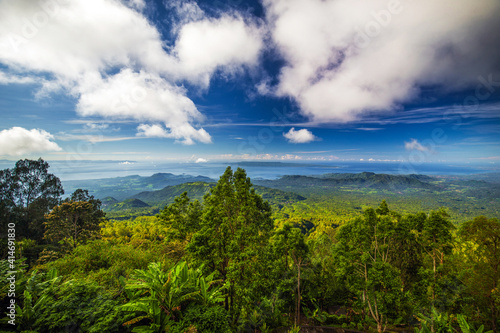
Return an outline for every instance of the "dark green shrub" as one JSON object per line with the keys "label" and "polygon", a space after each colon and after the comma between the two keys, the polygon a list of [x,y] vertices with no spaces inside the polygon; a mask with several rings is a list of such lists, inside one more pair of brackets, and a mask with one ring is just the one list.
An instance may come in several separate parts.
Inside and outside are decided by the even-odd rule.
{"label": "dark green shrub", "polygon": [[183,326],[188,327],[191,325],[195,326],[199,333],[227,333],[231,332],[229,322],[229,317],[227,311],[223,307],[219,306],[206,307],[199,305],[195,305],[190,307],[189,307],[183,315]]}

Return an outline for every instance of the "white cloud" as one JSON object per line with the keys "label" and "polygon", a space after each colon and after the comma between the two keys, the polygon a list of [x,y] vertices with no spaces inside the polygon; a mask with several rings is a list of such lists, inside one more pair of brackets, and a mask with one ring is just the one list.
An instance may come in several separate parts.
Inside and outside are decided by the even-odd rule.
{"label": "white cloud", "polygon": [[183,76],[187,77],[203,86],[208,87],[210,77],[217,69],[222,67],[227,72],[235,71],[243,65],[256,65],[262,48],[262,34],[259,28],[254,25],[246,24],[241,17],[224,16],[216,20],[206,19],[189,23],[182,27],[176,42],[175,51]]}
{"label": "white cloud", "polygon": [[295,130],[295,128],[291,128],[287,133],[283,133],[283,135],[289,142],[294,143],[308,143],[313,141],[318,140],[318,138],[312,134],[313,133],[306,129]]}
{"label": "white cloud", "polygon": [[62,150],[54,141],[53,143],[54,136],[44,130],[36,129],[28,130],[21,127],[12,127],[12,128],[0,131],[0,155],[19,156],[25,154],[46,152],[49,151],[60,151]]}
{"label": "white cloud", "polygon": [[52,6],[42,6],[43,2],[20,0],[15,2],[3,1],[0,5],[0,44],[4,44],[0,51],[0,62],[17,69],[52,73],[59,79],[61,84],[67,84],[73,80],[78,80],[82,74],[87,72],[104,71],[115,66],[121,66],[154,68],[161,61],[167,63],[170,59],[164,52],[158,31],[139,13],[115,1],[85,0],[67,1],[46,1]]}
{"label": "white cloud", "polygon": [[138,139],[138,137],[134,136],[131,137],[117,136],[91,135],[90,134],[82,135],[69,134],[63,133],[59,133],[56,138],[61,141],[86,141],[94,144],[102,142],[114,142],[121,141]]}
{"label": "white cloud", "polygon": [[405,149],[410,151],[412,150],[416,150],[424,152],[429,150],[428,148],[424,146],[415,139],[411,139],[411,141],[409,142],[405,142]]}
{"label": "white cloud", "polygon": [[142,124],[138,126],[138,136],[150,137],[165,138],[171,138],[176,139],[176,142],[180,142],[187,145],[191,145],[195,143],[195,140],[205,143],[212,143],[211,138],[209,134],[203,129],[196,129],[188,124],[178,126],[174,127],[167,131],[166,129],[159,125],[156,124],[152,125]]}
{"label": "white cloud", "polygon": [[146,6],[145,0],[124,0],[125,4],[132,8],[133,8],[140,11],[144,10]]}
{"label": "white cloud", "polygon": [[205,12],[200,8],[196,2],[184,0],[178,0],[176,1],[172,1],[164,2],[168,12],[170,12],[173,17],[174,15],[173,23],[172,32],[177,35],[182,26],[188,23],[201,20],[205,18]]}
{"label": "white cloud", "polygon": [[11,84],[27,84],[36,83],[37,81],[35,78],[27,76],[22,76],[7,74],[1,71],[0,72],[0,84],[4,85]]}
{"label": "white cloud", "polygon": [[163,127],[159,125],[154,125],[142,124],[137,127],[138,132],[137,134],[138,136],[153,137],[164,138],[168,137],[168,133]]}
{"label": "white cloud", "polygon": [[213,74],[219,70],[229,73],[237,72],[241,66],[256,65],[262,44],[260,31],[256,25],[247,22],[239,16],[223,16],[217,19],[209,18],[198,8],[186,6],[191,16],[178,27],[178,35],[174,45],[167,47],[159,32],[141,12],[145,5],[144,0],[105,1],[101,0],[52,0],[45,2],[19,0],[14,2],[0,1],[0,63],[7,66],[6,73],[0,72],[0,83],[32,83],[26,75],[43,74],[45,79],[39,81],[42,85],[36,96],[41,98],[54,92],[65,92],[78,99],[77,112],[84,117],[95,116],[121,120],[133,120],[137,122],[163,122],[168,129],[169,137],[191,145],[194,141],[211,142],[210,136],[203,128],[195,129],[204,118],[187,95],[187,91],[178,83],[188,80],[207,89]]}
{"label": "white cloud", "polygon": [[83,116],[98,116],[116,119],[133,119],[139,122],[151,121],[156,122],[163,122],[170,131],[168,133],[158,125],[151,125],[145,130],[147,125],[139,126],[140,133],[145,136],[171,138],[182,140],[188,144],[193,144],[195,140],[206,143],[211,141],[209,134],[204,129],[195,130],[191,124],[201,122],[204,118],[190,99],[185,96],[185,89],[172,85],[157,75],[144,72],[136,73],[129,69],[126,69],[104,80],[99,76],[89,77],[81,83],[78,89],[81,96],[77,106],[77,112]]}
{"label": "white cloud", "polygon": [[486,0],[479,2],[467,0],[421,0],[417,1],[359,0],[264,0],[267,18],[271,28],[273,40],[285,60],[275,92],[279,96],[290,96],[297,101],[303,113],[315,121],[342,122],[353,121],[373,111],[394,111],[401,103],[414,99],[419,93],[419,87],[423,85],[441,86],[445,90],[453,90],[469,84],[477,84],[477,77],[495,72],[499,52],[493,31],[499,31],[500,2],[496,0]]}
{"label": "white cloud", "polygon": [[109,127],[109,124],[103,123],[95,123],[89,122],[84,125],[84,129],[91,131],[98,131],[106,129]]}
{"label": "white cloud", "polygon": [[207,163],[208,161],[208,160],[203,158],[199,158],[194,162],[197,163]]}

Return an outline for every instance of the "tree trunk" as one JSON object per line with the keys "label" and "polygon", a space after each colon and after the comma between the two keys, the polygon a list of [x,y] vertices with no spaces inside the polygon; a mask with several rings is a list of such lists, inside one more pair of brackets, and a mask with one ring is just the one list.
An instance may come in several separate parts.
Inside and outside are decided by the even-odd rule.
{"label": "tree trunk", "polygon": [[76,248],[77,244],[77,229],[78,217],[79,219],[78,215],[74,217],[74,236],[73,247]]}
{"label": "tree trunk", "polygon": [[298,272],[297,291],[297,295],[298,295],[297,299],[296,314],[296,324],[300,325],[300,302],[301,300],[300,285],[300,263],[297,264]]}
{"label": "tree trunk", "polygon": [[[495,300],[493,299],[490,299],[491,304],[492,316],[491,321],[492,327],[492,331],[496,333],[497,331],[498,333],[496,325],[497,321],[497,308],[495,302]],[[491,296],[489,297],[491,298]]]}

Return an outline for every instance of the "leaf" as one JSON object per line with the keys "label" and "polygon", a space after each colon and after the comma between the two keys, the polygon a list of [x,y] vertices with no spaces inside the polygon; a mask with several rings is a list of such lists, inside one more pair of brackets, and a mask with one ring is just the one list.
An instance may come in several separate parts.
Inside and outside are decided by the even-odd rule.
{"label": "leaf", "polygon": [[147,316],[141,316],[137,317],[122,324],[123,326],[127,326],[132,325],[144,319],[146,319],[149,317]]}
{"label": "leaf", "polygon": [[470,329],[469,325],[462,314],[458,314],[460,315],[457,315],[457,320],[461,329],[463,333],[469,333],[470,331]]}

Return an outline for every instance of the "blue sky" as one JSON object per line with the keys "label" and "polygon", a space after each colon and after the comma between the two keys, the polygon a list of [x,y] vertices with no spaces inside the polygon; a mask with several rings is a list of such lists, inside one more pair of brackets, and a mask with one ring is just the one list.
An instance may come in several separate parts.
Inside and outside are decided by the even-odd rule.
{"label": "blue sky", "polygon": [[0,157],[11,160],[40,157],[48,160],[82,159],[87,160],[163,160],[200,162],[223,160],[362,160],[498,164],[500,160],[500,21],[500,3],[496,0],[439,0],[406,1],[364,0],[163,1],[141,0],[51,0],[37,1],[0,1]]}

